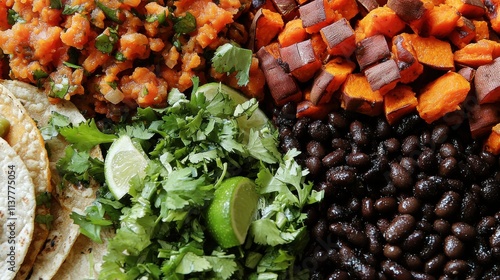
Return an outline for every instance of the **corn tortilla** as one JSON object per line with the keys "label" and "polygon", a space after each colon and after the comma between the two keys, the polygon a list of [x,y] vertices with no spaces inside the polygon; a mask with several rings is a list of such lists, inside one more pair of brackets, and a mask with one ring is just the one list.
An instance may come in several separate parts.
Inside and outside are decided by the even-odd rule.
{"label": "corn tortilla", "polygon": [[36,203],[35,196],[35,188],[27,168],[22,160],[11,146],[4,139],[0,137],[0,152],[2,156],[0,158],[0,185],[3,189],[3,195],[0,195],[0,233],[0,252],[2,252],[0,259],[0,279],[14,279],[21,266],[27,253],[34,231],[34,223]]}

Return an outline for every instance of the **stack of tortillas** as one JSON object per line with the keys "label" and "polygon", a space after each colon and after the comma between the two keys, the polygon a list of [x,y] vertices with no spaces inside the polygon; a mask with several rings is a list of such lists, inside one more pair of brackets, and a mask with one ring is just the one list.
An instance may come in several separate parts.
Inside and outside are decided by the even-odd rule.
{"label": "stack of tortillas", "polygon": [[[7,252],[13,251],[14,257],[4,254],[0,257],[0,279],[85,279],[97,277],[99,267],[107,244],[95,244],[79,233],[79,228],[70,217],[71,212],[83,213],[84,209],[94,201],[98,186],[94,183],[88,189],[67,184],[62,187],[57,187],[62,181],[56,170],[56,162],[63,156],[67,143],[60,137],[44,140],[39,128],[48,124],[53,113],[56,112],[69,118],[74,125],[85,120],[74,105],[68,101],[52,105],[45,94],[36,87],[17,81],[1,80],[0,85],[0,116],[8,120],[11,128],[0,142],[0,185],[3,193],[0,197],[0,251]],[[51,197],[50,203],[36,205],[36,200],[41,197]],[[96,147],[92,152],[91,157],[102,158],[100,150]],[[36,221],[46,221],[49,214],[52,220],[48,225]],[[15,174],[15,178],[10,174]]]}

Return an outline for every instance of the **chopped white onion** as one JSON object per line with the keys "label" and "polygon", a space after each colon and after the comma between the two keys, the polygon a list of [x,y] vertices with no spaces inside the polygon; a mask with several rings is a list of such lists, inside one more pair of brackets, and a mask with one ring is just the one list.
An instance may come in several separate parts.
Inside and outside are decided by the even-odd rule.
{"label": "chopped white onion", "polygon": [[118,89],[114,89],[106,94],[104,97],[105,97],[105,99],[114,104],[117,104],[121,102],[124,98],[124,94]]}

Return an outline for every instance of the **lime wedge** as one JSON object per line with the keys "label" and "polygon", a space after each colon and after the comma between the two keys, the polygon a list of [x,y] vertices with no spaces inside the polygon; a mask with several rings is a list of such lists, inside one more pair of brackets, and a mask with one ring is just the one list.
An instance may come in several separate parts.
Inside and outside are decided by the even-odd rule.
{"label": "lime wedge", "polygon": [[[204,93],[207,100],[212,100],[219,91],[228,95],[230,99],[231,99],[238,104],[241,104],[249,100],[247,97],[238,91],[226,85],[219,83],[214,82],[212,83],[208,83],[201,86],[197,89],[197,93]],[[269,120],[265,113],[260,109],[255,110],[250,118],[243,116],[237,119],[239,127],[241,128],[245,135],[245,139],[248,139],[249,132],[251,128],[258,129],[262,127],[267,124]]]}
{"label": "lime wedge", "polygon": [[145,173],[145,169],[148,163],[148,159],[142,150],[134,144],[129,136],[123,135],[112,143],[105,159],[104,168],[105,178],[111,192],[117,200],[121,199],[124,195],[128,193],[130,186],[129,182],[132,177],[137,176],[144,179]]}
{"label": "lime wedge", "polygon": [[215,192],[214,198],[209,206],[207,214],[207,226],[209,231],[220,246],[224,248],[228,248],[240,245],[244,243],[253,216],[256,209],[259,196],[256,191],[255,183],[250,179],[245,177],[237,176],[224,180]]}

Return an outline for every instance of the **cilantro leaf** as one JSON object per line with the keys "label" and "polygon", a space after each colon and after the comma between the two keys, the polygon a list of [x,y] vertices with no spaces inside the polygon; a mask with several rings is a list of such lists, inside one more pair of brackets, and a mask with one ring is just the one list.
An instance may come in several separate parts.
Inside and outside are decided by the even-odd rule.
{"label": "cilantro leaf", "polygon": [[88,151],[95,146],[99,144],[106,143],[110,143],[117,139],[117,135],[103,133],[98,129],[96,125],[95,120],[92,120],[78,124],[77,126],[69,126],[63,127],[59,129],[59,133],[64,136],[67,141],[72,144],[77,150],[84,151]]}
{"label": "cilantro leaf", "polygon": [[185,15],[180,17],[174,18],[174,29],[175,33],[180,34],[187,34],[195,30],[196,30],[196,18],[191,13],[187,12],[186,13]]}
{"label": "cilantro leaf", "polygon": [[252,51],[250,50],[238,47],[230,43],[227,43],[219,47],[218,47],[212,59],[213,66],[217,72],[231,74],[229,73],[237,72],[236,77],[238,81],[238,85],[241,86],[248,84],[249,80],[249,74],[250,68],[252,61]]}

